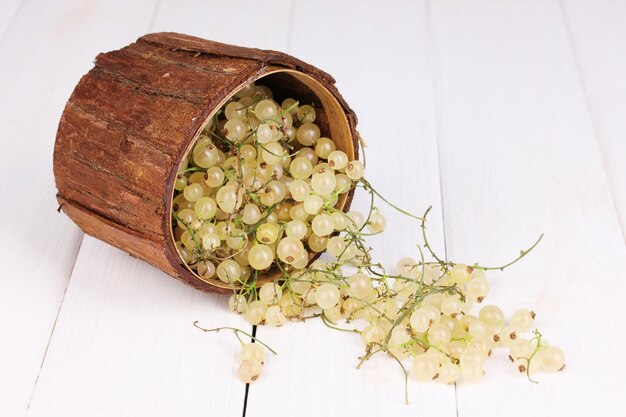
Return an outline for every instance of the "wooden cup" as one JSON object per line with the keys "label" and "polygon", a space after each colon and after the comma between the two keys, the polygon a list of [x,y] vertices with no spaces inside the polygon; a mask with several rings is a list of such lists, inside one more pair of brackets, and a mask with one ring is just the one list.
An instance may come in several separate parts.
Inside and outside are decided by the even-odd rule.
{"label": "wooden cup", "polygon": [[[172,201],[175,180],[179,167],[208,121],[240,88],[254,81],[271,88],[278,102],[287,97],[298,98],[302,104],[314,104],[318,116],[316,121],[323,135],[332,138],[338,149],[343,150],[351,160],[358,159],[357,118],[334,86],[335,81],[330,75],[289,55],[278,52],[233,46],[175,33],[156,33],[143,36],[134,43],[119,50],[97,55],[94,67],[79,82],[66,105],[59,124],[54,152],[54,171],[60,208],[85,232],[151,264],[187,284],[203,291],[230,292],[236,287],[218,280],[201,278],[184,263],[177,252],[172,234]],[[347,212],[353,195],[353,190],[341,198],[336,207]],[[270,269],[260,276],[259,284],[282,277]]]}

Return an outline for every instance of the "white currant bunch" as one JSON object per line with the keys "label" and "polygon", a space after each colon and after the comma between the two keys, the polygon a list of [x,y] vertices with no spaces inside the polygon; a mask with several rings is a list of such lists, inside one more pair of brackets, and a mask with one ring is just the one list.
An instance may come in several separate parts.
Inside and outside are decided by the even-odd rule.
{"label": "white currant bunch", "polygon": [[[529,376],[539,371],[559,371],[565,367],[564,354],[559,348],[549,345],[534,327],[535,313],[526,309],[516,310],[508,319],[498,306],[484,303],[491,291],[486,271],[503,270],[526,256],[539,242],[541,238],[510,263],[496,267],[455,263],[439,258],[428,242],[425,225],[430,208],[419,218],[388,202],[364,177],[365,164],[350,159],[330,138],[322,136],[315,108],[289,97],[278,104],[268,87],[252,84],[235,95],[214,118],[198,140],[177,177],[173,202],[173,232],[181,258],[203,279],[217,279],[240,286],[229,298],[229,309],[243,315],[251,325],[283,326],[288,320],[298,321],[319,317],[328,327],[358,333],[366,351],[359,361],[359,368],[375,354],[385,353],[399,363],[407,381],[410,374],[419,381],[437,381],[447,384],[479,381],[483,376],[486,362],[497,348],[507,349],[516,370]],[[400,258],[392,274],[374,260],[366,237],[384,232],[387,222],[380,209],[373,204],[378,198],[397,211],[420,222],[425,252],[419,247],[420,260]],[[256,380],[262,372],[265,351],[258,343],[244,344],[237,376],[246,384]],[[371,196],[372,204],[365,213],[354,210],[344,213],[336,208],[339,198],[355,188],[361,188]],[[260,276],[268,271],[281,272],[282,279],[271,282],[260,282]],[[313,254],[327,254],[326,260],[311,261]]]}
{"label": "white currant bunch", "polygon": [[[294,98],[287,98],[280,104],[273,100],[273,92],[268,87],[251,84],[236,94],[215,116],[201,134],[189,155],[180,168],[175,184],[173,203],[173,233],[178,251],[184,262],[204,280],[218,279],[228,284],[255,285],[258,276],[269,271],[277,272],[285,268],[291,270],[307,267],[312,254],[325,252],[329,241],[338,231],[348,227],[356,228],[353,220],[335,208],[341,196],[353,189],[363,175],[364,167],[360,161],[350,161],[346,153],[338,149],[331,138],[323,137],[319,126],[315,123],[317,114],[313,105],[301,105]],[[381,214],[372,215],[368,224],[371,230],[382,231],[386,222]],[[282,320],[276,309],[268,309],[274,322],[279,324]],[[364,221],[359,213],[356,221]]]}
{"label": "white currant bunch", "polygon": [[[261,376],[266,356],[266,349],[275,355],[275,351],[252,335],[240,329],[231,327],[221,327],[209,329],[200,326],[197,320],[193,325],[198,329],[206,333],[211,332],[219,332],[223,330],[230,330],[236,336],[242,347],[240,354],[240,362],[237,371],[238,378],[244,383],[248,384],[254,382]],[[245,336],[251,340],[249,343],[242,340],[241,335]]]}

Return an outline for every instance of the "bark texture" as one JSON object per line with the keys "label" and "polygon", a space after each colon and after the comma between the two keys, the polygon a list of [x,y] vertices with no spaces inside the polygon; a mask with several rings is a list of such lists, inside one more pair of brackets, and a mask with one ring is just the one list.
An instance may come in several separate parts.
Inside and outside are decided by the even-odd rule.
{"label": "bark texture", "polygon": [[295,69],[319,81],[339,102],[350,124],[355,152],[357,148],[356,117],[334,86],[334,79],[328,74],[289,55],[274,51],[239,47],[174,33],[155,33],[143,36],[134,43],[119,50],[98,55],[93,69],[83,76],[68,101],[59,124],[54,152],[54,172],[61,209],[85,232],[148,262],[187,284],[204,291],[229,291],[201,280],[188,270],[180,259],[171,238],[170,225],[171,196],[178,165],[206,119],[223,100],[248,81],[279,67]]}

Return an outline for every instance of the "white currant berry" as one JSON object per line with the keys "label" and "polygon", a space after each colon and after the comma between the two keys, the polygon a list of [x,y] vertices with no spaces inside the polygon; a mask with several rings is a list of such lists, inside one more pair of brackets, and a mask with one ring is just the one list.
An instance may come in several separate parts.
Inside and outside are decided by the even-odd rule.
{"label": "white currant berry", "polygon": [[348,290],[348,296],[360,299],[364,299],[370,292],[372,288],[372,282],[370,277],[363,273],[359,272],[351,276],[348,280],[349,287]]}
{"label": "white currant berry", "polygon": [[263,367],[262,363],[256,360],[251,359],[247,359],[242,361],[238,369],[237,373],[239,378],[242,382],[247,384],[256,381],[260,376],[262,372]]}
{"label": "white currant berry", "polygon": [[421,354],[414,357],[413,362],[412,371],[412,375],[417,379],[423,381],[428,381],[434,379],[437,374],[439,370],[439,363],[436,357],[432,355],[425,354]]}
{"label": "white currant berry", "polygon": [[371,233],[375,234],[383,232],[386,225],[386,218],[381,214],[376,212],[371,214],[368,223],[368,229]]}
{"label": "white currant berry", "polygon": [[265,324],[272,327],[282,326],[287,320],[285,314],[284,314],[281,306],[277,305],[271,305],[267,310],[265,316]]}
{"label": "white currant berry", "polygon": [[259,300],[263,303],[267,305],[273,305],[278,303],[283,294],[282,288],[278,283],[274,282],[267,282],[260,287],[258,294]]}
{"label": "white currant berry", "polygon": [[250,266],[256,270],[263,270],[269,268],[272,264],[274,260],[274,253],[270,247],[266,245],[262,244],[258,244],[249,249],[248,254],[248,261]]}
{"label": "white currant berry", "polygon": [[540,349],[532,360],[531,363],[536,360],[541,363],[541,370],[548,372],[553,372],[561,370],[565,367],[565,361],[564,354],[562,350],[556,347],[552,346],[545,346]]}
{"label": "white currant berry", "polygon": [[515,329],[517,332],[522,333],[529,331],[533,327],[535,317],[535,313],[526,309],[519,309],[514,312],[511,316],[510,323],[511,327]]}
{"label": "white currant berry", "polygon": [[247,305],[247,301],[244,295],[240,294],[232,294],[229,298],[228,304],[231,311],[238,313],[243,313],[245,310]]}
{"label": "white currant berry", "polygon": [[257,343],[248,343],[243,345],[242,350],[240,356],[240,361],[249,360],[254,360],[260,362],[262,365],[265,361],[266,354],[265,349],[261,344]]}
{"label": "white currant berry", "polygon": [[439,374],[438,381],[447,384],[452,384],[456,382],[461,376],[461,368],[456,364],[449,362],[442,364],[439,369],[438,374]]}
{"label": "white currant berry", "polygon": [[498,329],[502,327],[504,323],[504,314],[500,308],[496,306],[492,305],[489,305],[482,307],[479,313],[479,317],[489,328],[494,329]]}
{"label": "white currant berry", "polygon": [[318,306],[323,309],[329,309],[334,307],[338,303],[340,298],[340,294],[339,290],[337,286],[329,283],[326,283],[319,286],[316,291],[315,300]]}
{"label": "white currant berry", "polygon": [[245,317],[248,322],[253,325],[257,325],[261,323],[264,319],[267,308],[268,307],[259,300],[255,300],[248,304],[248,306],[244,314]]}
{"label": "white currant berry", "polygon": [[361,333],[361,337],[363,344],[367,346],[371,344],[379,344],[383,343],[386,334],[383,328],[376,324],[371,324],[363,329]]}

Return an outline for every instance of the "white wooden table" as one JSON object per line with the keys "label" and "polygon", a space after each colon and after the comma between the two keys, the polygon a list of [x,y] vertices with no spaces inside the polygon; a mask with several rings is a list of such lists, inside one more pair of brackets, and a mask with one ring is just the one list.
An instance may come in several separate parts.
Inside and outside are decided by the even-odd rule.
{"label": "white wooden table", "polygon": [[[163,0],[130,1],[122,0],[0,0],[0,158],[3,231],[0,243],[0,416],[250,416],[288,415],[557,416],[626,416],[623,381],[626,371],[624,298],[626,294],[626,1],[595,0],[455,1],[303,1],[271,0],[266,2]],[[492,274],[493,300],[509,310],[526,305],[538,312],[538,325],[549,340],[566,350],[567,371],[541,377],[538,386],[517,375],[502,355],[491,361],[482,384],[450,386],[409,382],[410,405],[403,405],[403,379],[397,368],[383,357],[355,370],[361,344],[349,335],[330,331],[318,323],[291,323],[279,329],[258,328],[258,335],[280,353],[269,359],[262,379],[247,389],[234,377],[239,345],[230,334],[203,334],[191,326],[196,319],[209,326],[231,325],[251,329],[241,318],[228,312],[224,298],[195,291],[100,241],[83,235],[65,216],[56,213],[51,158],[57,123],[67,98],[98,52],[120,48],[146,32],[167,30],[183,32],[224,42],[286,51],[329,71],[360,118],[360,131],[368,142],[368,178],[399,205],[418,213],[434,205],[430,228],[436,246],[453,260],[495,262],[508,259],[543,231],[546,238],[533,254],[507,272]],[[387,263],[414,252],[418,234],[415,224],[388,211],[389,230],[373,242],[378,257]],[[387,119],[393,115],[405,123],[401,126]]]}

